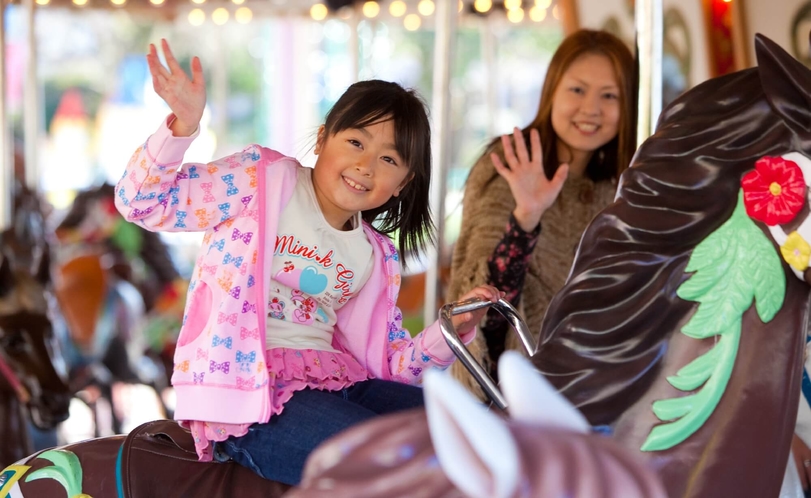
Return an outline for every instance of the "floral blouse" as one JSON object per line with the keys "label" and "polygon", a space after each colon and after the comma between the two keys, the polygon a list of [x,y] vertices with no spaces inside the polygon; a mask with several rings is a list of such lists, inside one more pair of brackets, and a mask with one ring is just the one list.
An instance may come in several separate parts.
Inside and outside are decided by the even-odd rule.
{"label": "floral blouse", "polygon": [[[512,214],[505,228],[505,234],[494,250],[488,261],[489,275],[489,284],[506,293],[505,299],[514,306],[518,305],[531,255],[536,245],[541,229],[540,222],[533,231],[527,232],[522,229]],[[491,358],[497,358],[504,350],[505,337],[510,326],[500,313],[492,309],[488,312],[481,331],[487,343]]]}

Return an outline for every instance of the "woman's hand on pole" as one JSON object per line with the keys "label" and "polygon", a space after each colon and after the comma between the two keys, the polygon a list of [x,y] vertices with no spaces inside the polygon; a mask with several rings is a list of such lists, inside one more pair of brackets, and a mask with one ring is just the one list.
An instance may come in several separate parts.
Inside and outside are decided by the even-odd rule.
{"label": "woman's hand on pole", "polygon": [[[452,316],[452,321],[454,328],[460,336],[468,333],[475,328],[475,326],[481,322],[489,308],[482,308],[475,311]],[[473,289],[460,298],[460,301],[477,298],[495,303],[502,297],[504,297],[505,293],[490,285],[482,285]]]}
{"label": "woman's hand on pole", "polygon": [[554,202],[560,192],[568,174],[568,164],[561,164],[551,180],[547,179],[543,166],[541,143],[538,130],[533,128],[530,132],[531,154],[528,150],[522,131],[516,127],[513,133],[514,147],[509,135],[501,136],[504,152],[504,156],[508,166],[504,165],[497,154],[491,153],[491,159],[496,170],[508,183],[516,203],[516,207],[513,213],[520,227],[527,232],[534,230],[537,226],[543,214]]}
{"label": "woman's hand on pole", "polygon": [[191,80],[175,58],[166,40],[162,38],[161,43],[168,69],[161,64],[154,44],[150,44],[147,59],[148,65],[152,78],[154,91],[168,104],[176,119],[171,123],[170,128],[175,136],[189,136],[195,132],[202,117],[206,102],[206,90],[201,62],[195,55],[191,62]]}

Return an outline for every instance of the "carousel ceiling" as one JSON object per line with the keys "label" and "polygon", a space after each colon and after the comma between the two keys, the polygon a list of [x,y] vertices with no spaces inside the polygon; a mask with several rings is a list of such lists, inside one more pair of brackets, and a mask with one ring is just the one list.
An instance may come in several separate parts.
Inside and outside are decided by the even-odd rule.
{"label": "carousel ceiling", "polygon": [[[204,23],[225,24],[230,22],[247,23],[255,18],[264,17],[294,16],[307,17],[320,21],[333,16],[348,18],[353,11],[365,18],[402,18],[406,27],[430,21],[436,9],[436,3],[446,0],[200,0],[10,0],[14,4],[27,4],[32,1],[38,9],[68,8],[74,10],[91,9],[121,10],[133,14],[165,19],[188,18],[189,23],[202,25]],[[494,15],[504,17],[513,22],[540,22],[548,18],[559,18],[556,0],[457,0],[459,12],[465,15],[487,16]]]}

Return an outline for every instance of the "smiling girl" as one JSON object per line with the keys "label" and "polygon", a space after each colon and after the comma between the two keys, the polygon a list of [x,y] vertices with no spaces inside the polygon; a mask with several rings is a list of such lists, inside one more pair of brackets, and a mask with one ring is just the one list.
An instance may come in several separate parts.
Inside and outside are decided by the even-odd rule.
{"label": "smiling girl", "polygon": [[[455,299],[473,285],[490,284],[506,292],[508,300],[520,309],[531,330],[538,333],[543,316],[551,298],[565,282],[581,235],[590,220],[612,200],[620,174],[628,167],[635,149],[636,87],[632,54],[621,40],[605,32],[582,30],[567,37],[556,51],[549,65],[542,91],[538,113],[528,126],[494,140],[471,170],[465,187],[462,228],[454,249],[448,299]],[[517,347],[518,341],[507,340],[508,324],[498,313],[488,313],[481,335],[470,346],[477,359],[494,366],[505,347]],[[479,388],[461,365],[453,365],[454,375],[480,396]]]}
{"label": "smiling girl", "polygon": [[[351,85],[335,104],[317,134],[315,167],[304,168],[294,159],[257,145],[207,164],[183,162],[185,151],[196,136],[206,99],[201,63],[195,56],[190,80],[164,40],[162,46],[169,69],[161,65],[154,45],[147,56],[155,90],[173,112],[135,153],[116,189],[116,207],[129,220],[154,231],[206,231],[189,288],[186,311],[177,346],[172,382],[178,396],[175,417],[191,430],[200,459],[234,460],[264,477],[292,485],[298,484],[306,457],[319,443],[348,427],[373,417],[423,405],[421,378],[426,369],[447,367],[456,359],[442,337],[437,322],[414,337],[402,327],[402,315],[396,305],[400,282],[399,253],[386,234],[398,232],[400,252],[417,252],[430,240],[432,225],[427,199],[431,174],[430,129],[424,105],[415,94],[392,82],[366,81]],[[454,316],[455,325],[465,341],[471,341],[483,312]],[[495,301],[501,296],[493,287],[482,285],[465,295]]]}

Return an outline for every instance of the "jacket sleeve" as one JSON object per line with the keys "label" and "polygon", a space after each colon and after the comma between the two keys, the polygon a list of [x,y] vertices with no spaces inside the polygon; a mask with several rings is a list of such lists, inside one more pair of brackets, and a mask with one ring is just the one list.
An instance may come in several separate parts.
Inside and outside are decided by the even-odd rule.
{"label": "jacket sleeve", "polygon": [[[423,372],[431,368],[437,368],[444,369],[453,364],[456,358],[441,333],[438,320],[412,338],[408,330],[402,328],[402,314],[399,309],[395,307],[395,320],[389,324],[388,351],[388,359],[393,380],[413,385],[421,384]],[[473,340],[476,334],[476,328],[460,337],[467,344]]]}
{"label": "jacket sleeve", "polygon": [[118,210],[128,221],[135,222],[152,231],[202,231],[236,216],[250,214],[243,212],[257,189],[257,164],[261,157],[261,148],[253,144],[239,153],[206,164],[198,163],[183,163],[184,153],[197,135],[186,137],[174,137],[167,124],[175,117],[170,115],[147,141],[135,151],[116,187],[115,203]]}

